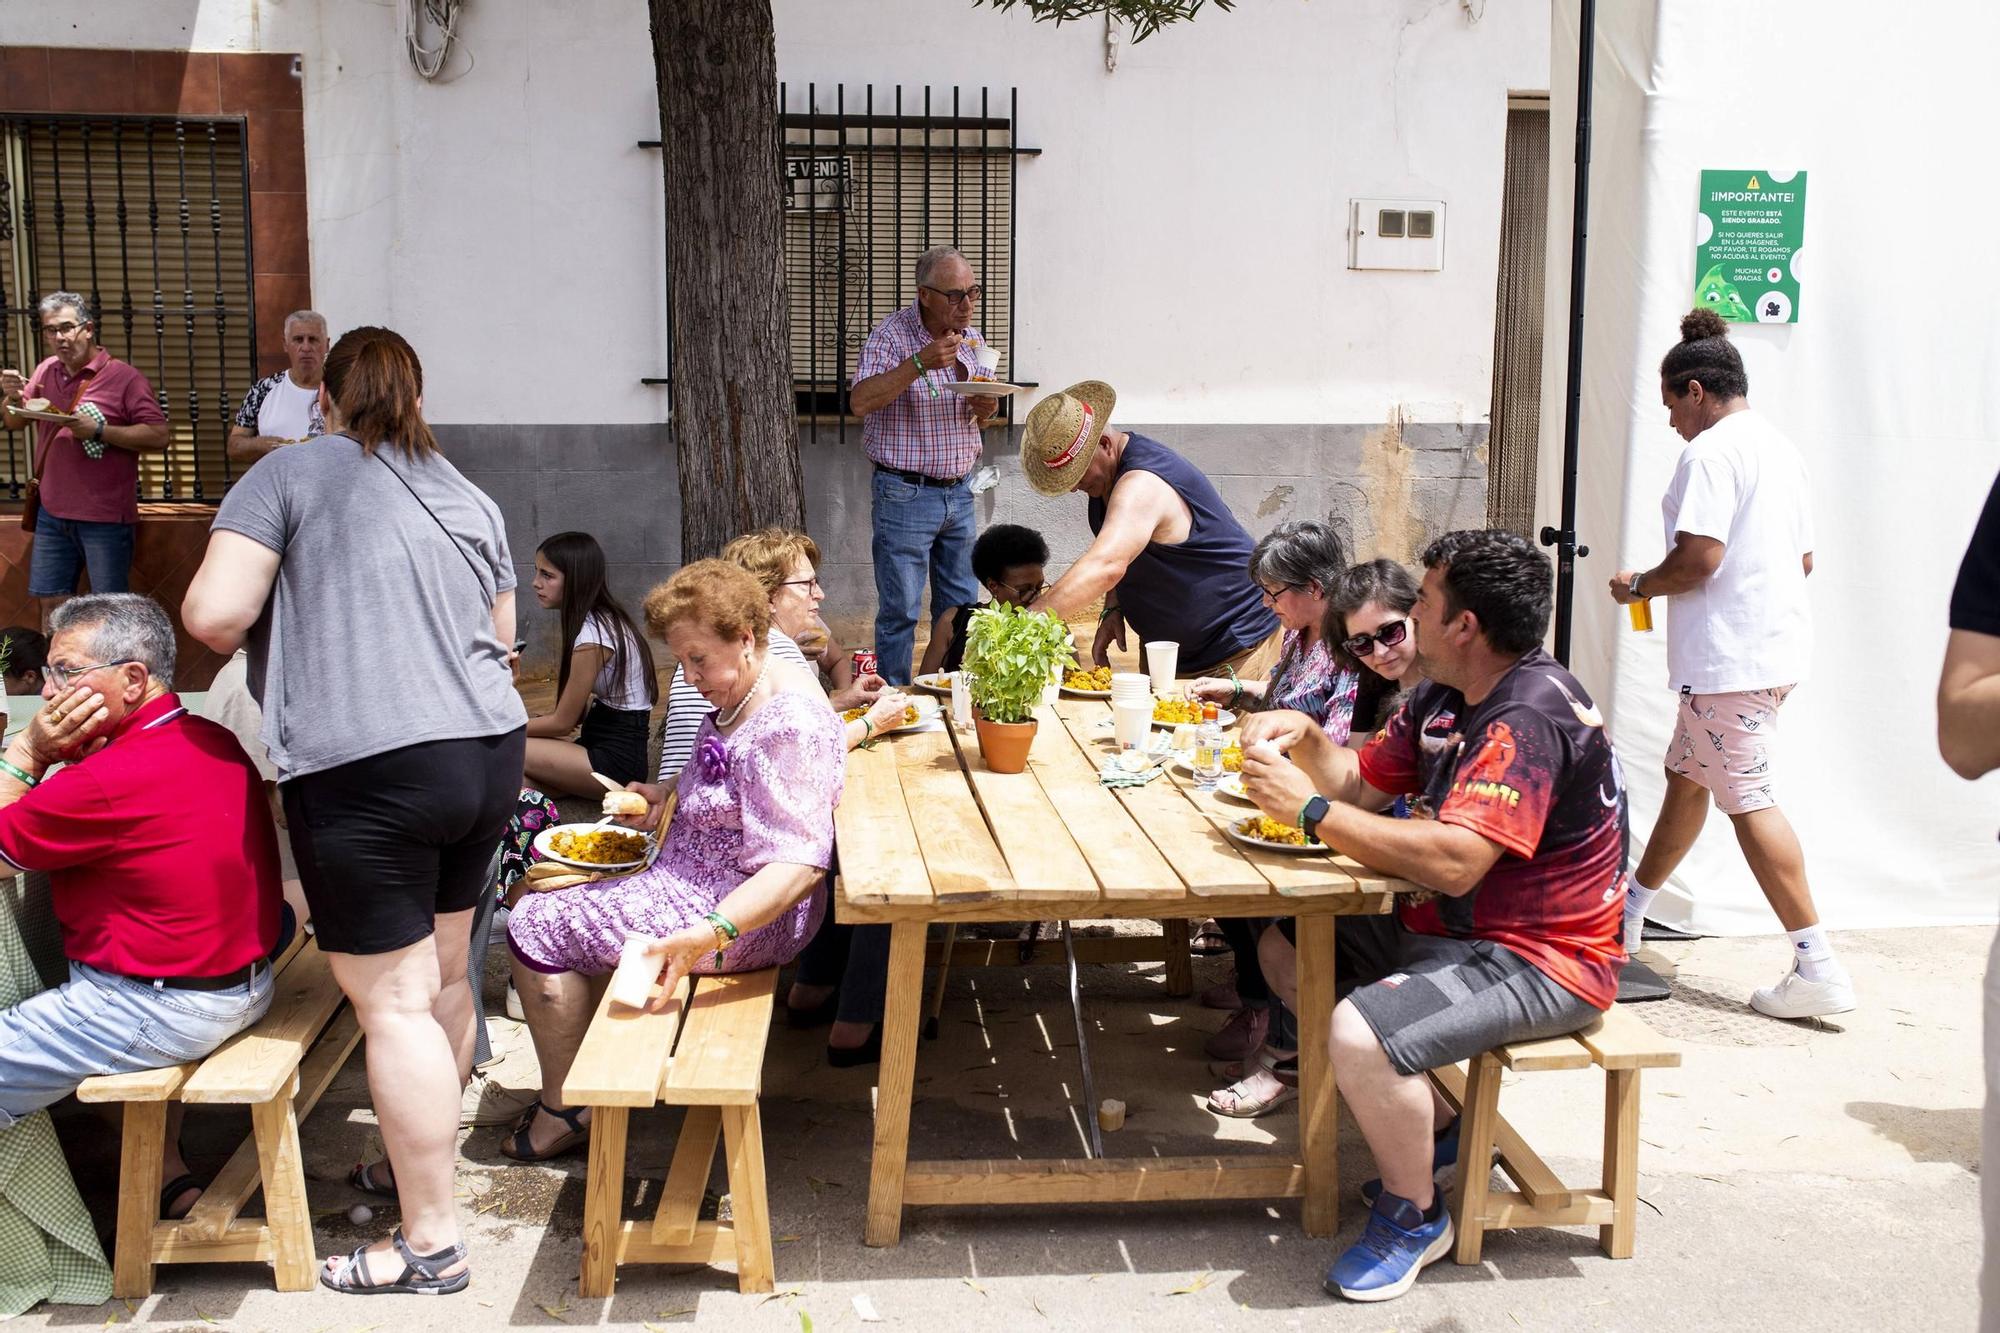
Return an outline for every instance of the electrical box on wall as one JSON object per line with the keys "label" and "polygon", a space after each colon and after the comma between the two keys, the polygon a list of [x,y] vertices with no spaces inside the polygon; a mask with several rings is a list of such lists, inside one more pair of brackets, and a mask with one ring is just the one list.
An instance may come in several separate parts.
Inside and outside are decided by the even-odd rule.
{"label": "electrical box on wall", "polygon": [[1401,199],[1355,199],[1350,201],[1349,269],[1433,271],[1442,270],[1445,227],[1445,206],[1442,201]]}

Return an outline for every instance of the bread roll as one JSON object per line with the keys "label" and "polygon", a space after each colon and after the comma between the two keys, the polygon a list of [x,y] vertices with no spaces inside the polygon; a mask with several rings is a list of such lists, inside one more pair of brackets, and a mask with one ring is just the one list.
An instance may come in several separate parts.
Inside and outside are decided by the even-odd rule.
{"label": "bread roll", "polygon": [[602,813],[607,816],[643,816],[649,807],[645,797],[639,793],[628,791],[606,792],[603,798]]}

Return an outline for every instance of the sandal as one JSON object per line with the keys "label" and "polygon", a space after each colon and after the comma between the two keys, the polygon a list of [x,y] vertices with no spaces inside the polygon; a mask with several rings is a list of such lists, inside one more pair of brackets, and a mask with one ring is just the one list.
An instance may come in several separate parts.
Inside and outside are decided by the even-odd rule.
{"label": "sandal", "polygon": [[1205,1103],[1210,1112],[1227,1117],[1247,1119],[1260,1117],[1296,1099],[1298,1095],[1297,1055],[1282,1057],[1264,1047],[1250,1063],[1251,1067],[1242,1078],[1228,1087],[1212,1093]]}
{"label": "sandal", "polygon": [[[358,1163],[348,1174],[347,1180],[350,1187],[364,1194],[393,1200],[398,1197],[397,1188],[392,1174],[393,1169],[387,1159],[371,1163]],[[374,1174],[378,1169],[383,1172],[380,1179]]]}
{"label": "sandal", "polygon": [[358,1246],[338,1269],[322,1269],[320,1284],[343,1294],[381,1294],[396,1293],[434,1295],[452,1294],[465,1289],[470,1283],[469,1268],[449,1276],[442,1276],[439,1270],[467,1259],[467,1250],[463,1240],[431,1255],[418,1255],[410,1248],[399,1226],[391,1238],[395,1252],[404,1265],[404,1271],[394,1282],[382,1283],[367,1280],[368,1245]]}
{"label": "sandal", "polygon": [[[537,1098],[515,1123],[512,1137],[501,1144],[501,1152],[513,1160],[528,1162],[548,1161],[569,1152],[589,1140],[589,1124],[579,1121],[586,1107],[578,1107],[565,1111],[553,1109]],[[532,1145],[530,1132],[534,1115],[540,1111],[570,1126],[570,1132],[560,1137],[541,1152],[536,1152]]]}
{"label": "sandal", "polygon": [[1200,923],[1190,943],[1190,954],[1207,957],[1232,953],[1232,947],[1215,920],[1211,918]]}
{"label": "sandal", "polygon": [[183,1220],[199,1200],[199,1196],[184,1209],[177,1213],[171,1211],[172,1203],[190,1189],[205,1190],[206,1184],[191,1174],[182,1174],[167,1182],[160,1191],[158,1218],[165,1221]]}

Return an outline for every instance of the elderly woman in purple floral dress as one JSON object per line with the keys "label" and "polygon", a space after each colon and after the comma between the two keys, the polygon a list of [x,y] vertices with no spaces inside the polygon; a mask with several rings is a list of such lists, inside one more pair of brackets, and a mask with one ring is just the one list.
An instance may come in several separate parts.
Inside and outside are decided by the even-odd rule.
{"label": "elderly woman in purple floral dress", "polygon": [[[701,725],[693,756],[678,780],[678,807],[652,865],[630,876],[532,896],[518,904],[509,921],[515,978],[542,1071],[542,1096],[523,1116],[504,1152],[521,1160],[542,1160],[572,1149],[587,1135],[587,1110],[563,1105],[560,1090],[594,1010],[588,978],[613,971],[628,937],[650,937],[670,994],[686,974],[757,970],[793,960],[819,925],[824,899],[816,892],[833,857],[833,815],[844,781],[844,727],[809,674],[768,654],[769,601],[756,579],[735,564],[709,559],[685,567],[646,599],[648,630],[668,643],[687,681],[717,708]],[[658,827],[665,789],[634,783],[651,806],[641,826]]]}

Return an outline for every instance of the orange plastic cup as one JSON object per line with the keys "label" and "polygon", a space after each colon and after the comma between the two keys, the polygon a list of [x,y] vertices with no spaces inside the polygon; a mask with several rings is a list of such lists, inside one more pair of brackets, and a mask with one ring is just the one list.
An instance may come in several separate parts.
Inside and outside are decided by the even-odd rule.
{"label": "orange plastic cup", "polygon": [[1650,632],[1654,630],[1654,626],[1649,599],[1627,603],[1632,630],[1640,632]]}

